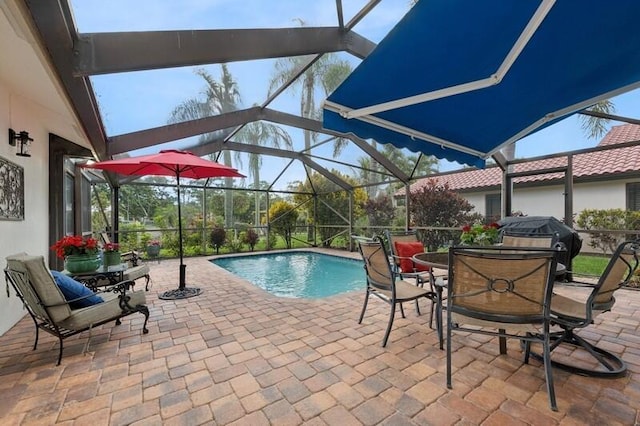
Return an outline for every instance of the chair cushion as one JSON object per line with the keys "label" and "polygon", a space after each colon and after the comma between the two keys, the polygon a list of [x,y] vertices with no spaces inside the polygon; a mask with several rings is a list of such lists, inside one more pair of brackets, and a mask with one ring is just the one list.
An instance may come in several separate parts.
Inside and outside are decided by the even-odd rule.
{"label": "chair cushion", "polygon": [[123,276],[125,280],[135,280],[143,277],[147,277],[150,273],[150,269],[147,264],[143,264],[138,266],[132,267],[125,270]]}
{"label": "chair cushion", "polygon": [[401,272],[407,273],[417,271],[419,272],[431,270],[428,266],[416,264],[411,260],[411,257],[416,254],[424,252],[424,248],[421,242],[415,241],[417,242],[395,242],[395,247],[397,255],[401,257],[400,262],[400,266]]}
{"label": "chair cushion", "polygon": [[[49,317],[53,322],[58,322],[68,317],[71,313],[71,308],[65,303],[65,299],[62,293],[56,284],[54,279],[45,263],[43,256],[30,256],[25,253],[21,253],[7,257],[7,273],[11,274],[14,271],[20,274],[26,274],[26,280],[17,280],[17,284],[19,284],[20,292],[25,299],[25,303],[30,306],[37,315],[43,318]],[[44,308],[41,304],[49,307]]]}
{"label": "chair cushion", "polygon": [[[120,317],[128,312],[122,309],[118,295],[114,293],[104,293],[104,302],[90,307],[73,310],[71,315],[65,320],[60,322],[59,325],[70,330],[82,330],[93,325],[102,323],[108,320]],[[128,304],[132,307],[139,305],[143,305],[147,302],[144,291],[135,291],[126,293],[129,298]]]}
{"label": "chair cushion", "polygon": [[72,309],[84,308],[85,307],[92,306],[99,303],[103,303],[105,301],[101,297],[97,295],[81,283],[62,273],[57,271],[51,271],[51,272],[58,287],[61,291],[67,301],[86,296],[92,296],[81,300],[70,303]]}

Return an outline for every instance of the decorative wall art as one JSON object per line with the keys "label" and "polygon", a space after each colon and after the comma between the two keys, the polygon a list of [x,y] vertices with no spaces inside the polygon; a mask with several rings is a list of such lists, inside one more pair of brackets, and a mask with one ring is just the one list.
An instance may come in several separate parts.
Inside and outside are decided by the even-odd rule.
{"label": "decorative wall art", "polygon": [[0,156],[0,220],[24,220],[24,168]]}

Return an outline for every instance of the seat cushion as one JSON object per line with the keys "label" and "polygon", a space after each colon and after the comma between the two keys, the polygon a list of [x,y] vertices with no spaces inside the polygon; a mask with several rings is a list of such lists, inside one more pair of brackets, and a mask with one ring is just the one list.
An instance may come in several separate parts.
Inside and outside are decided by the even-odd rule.
{"label": "seat cushion", "polygon": [[[102,323],[106,321],[120,317],[129,311],[124,311],[120,305],[118,294],[114,293],[103,293],[105,302],[89,307],[73,310],[71,315],[58,325],[70,330],[83,330],[90,326]],[[128,303],[133,309],[137,305],[143,305],[147,302],[144,291],[126,292],[129,299]]]}
{"label": "seat cushion", "polygon": [[587,317],[587,310],[588,308],[585,302],[577,300],[573,298],[554,293],[552,296],[551,305],[551,314],[568,320],[571,319],[575,319],[581,321],[585,321]]}
{"label": "seat cushion", "polygon": [[398,256],[401,257],[400,262],[400,266],[401,272],[407,273],[414,272],[421,272],[430,270],[431,269],[427,266],[416,264],[411,260],[411,257],[416,254],[424,252],[424,248],[421,242],[415,241],[417,242],[395,242],[395,249]]}
{"label": "seat cushion", "polygon": [[[417,286],[412,282],[407,281],[403,280],[398,280],[395,282],[396,288],[396,299],[398,302],[403,301],[414,300],[420,297],[426,296],[430,298],[435,299],[435,294],[429,290],[422,287]],[[390,290],[376,289],[376,292],[385,295],[387,299],[391,299],[392,294]]]}
{"label": "seat cushion", "polygon": [[123,275],[125,280],[135,280],[144,277],[148,276],[150,272],[150,267],[146,264],[137,266],[126,269]]}
{"label": "seat cushion", "polygon": [[67,301],[87,296],[91,296],[90,297],[70,303],[71,308],[74,309],[82,308],[95,305],[96,304],[105,302],[102,298],[86,287],[81,283],[62,273],[57,271],[51,271],[51,272],[58,287]]}

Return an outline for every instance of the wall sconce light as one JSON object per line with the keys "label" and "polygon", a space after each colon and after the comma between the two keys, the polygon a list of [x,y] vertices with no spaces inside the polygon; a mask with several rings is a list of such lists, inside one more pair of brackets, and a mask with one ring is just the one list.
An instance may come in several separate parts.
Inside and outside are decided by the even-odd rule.
{"label": "wall sconce light", "polygon": [[33,139],[29,137],[29,133],[26,131],[21,131],[17,134],[13,129],[9,128],[9,144],[12,146],[16,146],[16,155],[24,157],[30,157],[30,145]]}

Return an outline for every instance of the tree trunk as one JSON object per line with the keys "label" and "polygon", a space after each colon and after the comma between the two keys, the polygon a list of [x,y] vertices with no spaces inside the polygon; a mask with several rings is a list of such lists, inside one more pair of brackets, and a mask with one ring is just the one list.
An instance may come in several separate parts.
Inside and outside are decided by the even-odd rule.
{"label": "tree trunk", "polygon": [[[225,228],[233,228],[233,191],[230,189],[226,189],[224,195],[224,212]],[[231,153],[229,150],[225,150],[223,154],[223,160],[224,164],[231,167],[232,165],[231,157]],[[225,187],[230,188],[233,186],[233,178],[225,178]]]}
{"label": "tree trunk", "polygon": [[257,191],[254,193],[255,201],[255,213],[254,226],[260,226],[260,192],[258,191],[260,182],[259,165],[254,170],[254,189]]}

